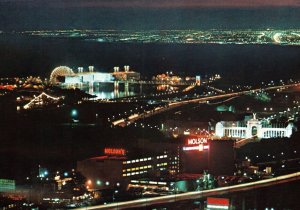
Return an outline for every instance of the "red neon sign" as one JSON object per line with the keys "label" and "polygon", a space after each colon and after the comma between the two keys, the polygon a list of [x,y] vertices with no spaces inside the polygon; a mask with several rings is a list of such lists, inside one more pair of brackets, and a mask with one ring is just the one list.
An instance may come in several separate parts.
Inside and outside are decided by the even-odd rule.
{"label": "red neon sign", "polygon": [[207,200],[207,205],[222,206],[229,206],[229,199],[223,198],[218,198],[208,197]]}
{"label": "red neon sign", "polygon": [[199,152],[206,150],[210,149],[209,148],[209,145],[205,145],[202,144],[194,146],[183,147],[183,150],[186,151],[201,151]]}
{"label": "red neon sign", "polygon": [[124,155],[126,154],[126,150],[121,148],[105,148],[104,150],[104,154],[109,155]]}
{"label": "red neon sign", "polygon": [[194,145],[207,144],[207,140],[208,142],[207,138],[189,138],[188,140],[187,138],[186,144],[189,145]]}

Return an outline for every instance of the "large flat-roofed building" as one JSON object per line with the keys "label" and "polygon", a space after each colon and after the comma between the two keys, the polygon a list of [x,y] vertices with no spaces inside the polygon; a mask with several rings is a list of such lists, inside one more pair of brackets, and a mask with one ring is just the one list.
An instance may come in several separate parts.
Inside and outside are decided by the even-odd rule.
{"label": "large flat-roofed building", "polygon": [[124,183],[124,180],[122,176],[123,162],[126,161],[126,157],[122,156],[110,156],[107,155],[103,156],[95,157],[80,161],[77,162],[77,169],[87,180],[86,185],[88,189],[102,189],[113,188]]}
{"label": "large flat-roofed building", "polygon": [[110,82],[114,81],[114,78],[112,74],[110,73],[91,72],[87,72],[85,73],[78,73],[74,75],[70,75],[64,76],[64,80],[63,84],[65,85],[80,84],[87,84],[97,82]]}
{"label": "large flat-roofed building", "polygon": [[165,177],[169,175],[174,175],[179,173],[180,164],[179,155],[177,150],[174,151],[166,150],[162,152],[155,152],[142,154],[129,158],[125,156],[125,150],[118,148],[105,148],[104,156],[95,157],[80,161],[77,162],[77,170],[87,179],[86,186],[90,189],[103,189],[112,188],[116,186],[125,186],[128,181],[134,179]]}
{"label": "large flat-roofed building", "polygon": [[181,151],[181,173],[194,174],[201,174],[206,171],[215,176],[222,175],[233,175],[235,169],[234,160],[234,148],[233,141],[221,140],[210,140],[210,138],[203,136],[188,136],[186,138]]}
{"label": "large flat-roofed building", "polygon": [[52,72],[50,76],[50,81],[52,84],[69,85],[91,85],[94,83],[105,83],[117,81],[126,82],[132,81],[136,81],[140,80],[140,73],[133,71],[129,70],[129,66],[124,66],[124,71],[119,71],[119,68],[117,67],[114,68],[114,72],[98,72],[94,71],[94,67],[93,66],[89,66],[87,70],[84,70],[83,67],[78,67],[78,71],[74,72],[71,68],[65,66],[61,66],[56,68],[52,71]]}
{"label": "large flat-roofed building", "polygon": [[213,140],[209,141],[209,149],[208,166],[208,172],[214,175],[233,175],[235,170],[235,160],[234,145],[234,141],[232,140]]}
{"label": "large flat-roofed building", "polygon": [[184,142],[182,146],[181,153],[181,168],[182,173],[196,174],[200,174],[204,172],[203,171],[208,169],[208,158],[209,148],[208,141],[209,139],[205,136],[195,136],[191,135],[184,138]]}

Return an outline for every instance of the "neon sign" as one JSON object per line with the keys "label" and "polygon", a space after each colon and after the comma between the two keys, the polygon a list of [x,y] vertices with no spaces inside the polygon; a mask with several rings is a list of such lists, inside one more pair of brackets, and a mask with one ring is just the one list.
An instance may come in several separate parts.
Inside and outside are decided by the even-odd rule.
{"label": "neon sign", "polygon": [[209,149],[209,145],[205,145],[201,144],[196,146],[183,147],[183,150],[186,151],[201,151],[208,150]]}
{"label": "neon sign", "polygon": [[186,139],[186,143],[185,145],[187,146],[183,147],[184,152],[185,151],[201,151],[199,152],[206,150],[208,150],[209,149],[208,140],[206,137],[194,137]]}
{"label": "neon sign", "polygon": [[124,155],[126,154],[126,150],[121,148],[105,148],[104,150],[104,154],[107,155]]}
{"label": "neon sign", "polygon": [[223,198],[218,198],[208,197],[207,200],[207,208],[212,209],[229,209],[229,199]]}
{"label": "neon sign", "polygon": [[207,144],[207,138],[189,138],[191,139],[187,139],[187,145],[194,145]]}

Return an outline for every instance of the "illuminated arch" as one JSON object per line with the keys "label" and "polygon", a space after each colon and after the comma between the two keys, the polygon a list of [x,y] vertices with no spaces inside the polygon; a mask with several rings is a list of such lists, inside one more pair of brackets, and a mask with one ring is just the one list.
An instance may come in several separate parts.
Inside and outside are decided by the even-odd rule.
{"label": "illuminated arch", "polygon": [[29,109],[35,106],[36,105],[41,105],[45,102],[43,102],[43,97],[46,97],[47,99],[51,99],[55,101],[57,101],[61,98],[57,97],[54,97],[47,94],[43,92],[38,96],[35,96],[30,102],[23,106],[25,107],[22,108],[27,109]]}
{"label": "illuminated arch", "polygon": [[66,66],[58,66],[60,67],[56,67],[51,73],[50,78],[50,83],[53,84],[57,84],[58,82],[57,77],[61,76],[72,75],[74,74],[73,70],[70,68]]}

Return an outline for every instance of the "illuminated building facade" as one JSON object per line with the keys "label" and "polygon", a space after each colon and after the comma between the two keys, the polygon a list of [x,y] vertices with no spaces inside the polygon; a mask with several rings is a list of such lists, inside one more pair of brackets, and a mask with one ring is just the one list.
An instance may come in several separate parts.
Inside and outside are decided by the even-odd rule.
{"label": "illuminated building facade", "polygon": [[110,73],[99,72],[95,72],[93,66],[89,66],[87,70],[86,69],[85,71],[83,67],[78,67],[78,71],[76,73],[70,68],[65,66],[61,66],[54,69],[51,74],[50,78],[50,82],[53,84],[67,85],[92,85],[95,83],[103,83],[101,82],[107,83],[115,81],[129,81],[136,80],[134,81],[140,80],[140,73],[129,70],[129,66],[124,66],[124,71],[119,71],[119,67],[114,67],[114,72]]}
{"label": "illuminated building facade", "polygon": [[224,137],[243,138],[250,138],[257,137],[258,139],[265,138],[271,138],[288,137],[288,138],[292,135],[293,129],[293,124],[289,123],[286,127],[274,127],[270,125],[263,125],[261,120],[256,119],[256,114],[253,114],[253,118],[249,120],[244,124],[240,122],[226,122],[222,121],[217,123],[216,126],[215,132],[215,136],[220,138]]}
{"label": "illuminated building facade", "polygon": [[183,173],[196,174],[202,174],[204,170],[208,170],[208,157],[209,149],[208,138],[200,136],[188,136],[184,141],[184,142],[181,153],[182,161],[181,159],[182,171]]}
{"label": "illuminated building facade", "polygon": [[129,180],[133,179],[148,178],[152,178],[159,177],[167,175],[174,175],[179,173],[180,162],[178,153],[166,151],[160,154],[152,155],[146,155],[142,157],[130,159],[131,160],[127,159],[125,150],[120,148],[105,148],[104,151],[105,155],[103,156],[95,157],[80,161],[77,162],[77,169],[83,176],[87,178],[86,185],[88,189],[103,189],[112,188],[116,186],[125,186]]}
{"label": "illuminated building facade", "polygon": [[165,151],[164,153],[160,155],[150,156],[128,160],[123,162],[123,172],[122,176],[125,177],[135,178],[152,177],[158,177],[162,175],[175,174],[179,173],[180,169],[179,155],[174,153],[172,153]]}
{"label": "illuminated building facade", "polygon": [[16,187],[15,180],[7,179],[0,179],[0,193],[13,192],[15,191]]}
{"label": "illuminated building facade", "polygon": [[185,142],[182,148],[181,160],[182,170],[183,173],[194,174],[202,174],[204,170],[208,170],[208,172],[214,175],[233,175],[234,169],[234,154],[233,141],[229,140],[211,140],[207,137],[203,136],[188,136],[185,140]]}
{"label": "illuminated building facade", "polygon": [[64,78],[64,85],[81,84],[86,84],[98,82],[110,82],[114,81],[114,78],[112,74],[110,73],[91,72],[85,72],[83,73],[78,73],[74,75],[66,76]]}

